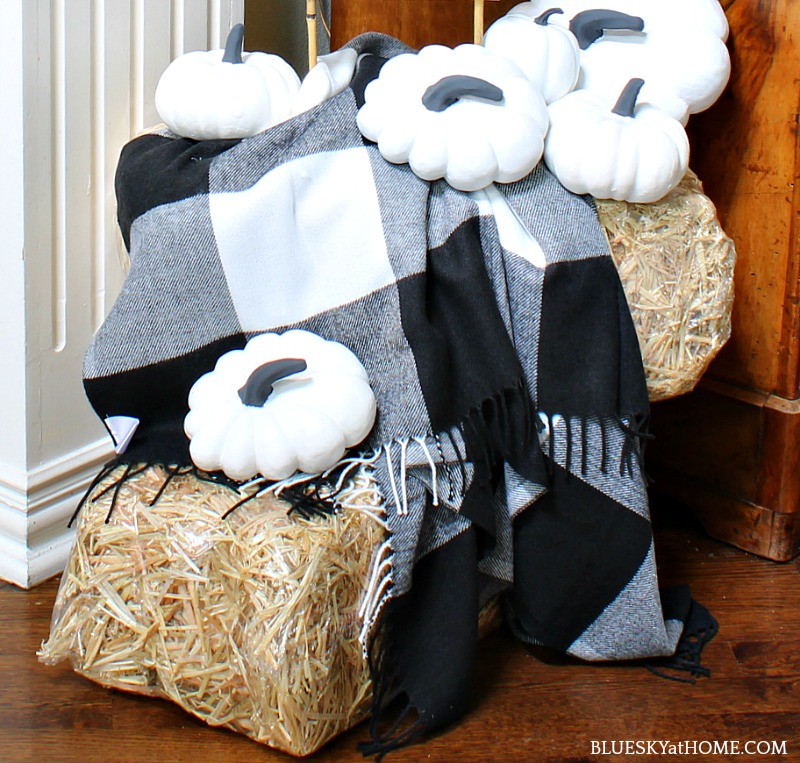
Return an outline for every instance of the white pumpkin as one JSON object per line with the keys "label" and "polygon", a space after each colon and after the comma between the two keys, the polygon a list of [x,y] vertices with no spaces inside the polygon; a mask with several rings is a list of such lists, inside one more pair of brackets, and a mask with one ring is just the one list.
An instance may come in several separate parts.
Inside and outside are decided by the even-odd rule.
{"label": "white pumpkin", "polygon": [[282,480],[298,471],[315,474],[335,466],[347,449],[360,443],[370,432],[376,416],[376,401],[365,370],[356,356],[346,347],[304,330],[291,330],[281,334],[267,333],[252,337],[242,350],[234,350],[221,356],[213,370],[199,378],[189,393],[189,412],[183,425],[190,440],[190,454],[195,466],[208,471],[222,471],[233,480],[246,481],[259,474],[270,480]]}
{"label": "white pumpkin", "polygon": [[316,65],[310,69],[302,81],[295,99],[293,113],[298,114],[308,110],[343,91],[351,82],[357,61],[358,55],[354,49],[345,48],[318,57]]}
{"label": "white pumpkin", "polygon": [[[604,96],[611,103],[628,80],[636,77],[645,79],[642,100],[659,107],[684,124],[692,113],[700,112],[715,102],[725,88],[730,75],[730,57],[725,44],[728,34],[728,24],[719,0],[604,0],[601,7],[641,17],[645,21],[642,33],[607,31],[599,41],[581,50],[581,71],[577,88],[591,90]],[[579,13],[597,8],[596,0],[565,0],[559,3],[565,14],[553,19],[551,23],[565,25]],[[548,8],[551,0],[531,0],[513,7],[509,13],[534,18]]]}
{"label": "white pumpkin", "polygon": [[250,137],[291,117],[293,102],[300,85],[299,77],[288,63],[278,56],[266,53],[242,53],[244,26],[238,23],[230,32],[225,50],[199,51],[190,52],[176,58],[161,75],[155,94],[155,106],[160,117],[172,131],[183,137],[201,140]]}
{"label": "white pumpkin", "polygon": [[479,190],[494,182],[513,182],[527,175],[540,160],[548,122],[547,109],[543,97],[512,61],[473,44],[464,44],[452,49],[439,45],[424,46],[417,54],[401,54],[389,60],[382,68],[379,76],[366,87],[364,104],[358,114],[358,125],[364,137],[376,142],[381,155],[391,163],[408,163],[415,174],[426,180],[444,179],[455,188],[465,191]]}
{"label": "white pumpkin", "polygon": [[566,28],[549,22],[552,15],[564,13],[560,8],[551,8],[536,17],[510,12],[493,23],[485,33],[483,44],[486,49],[496,54],[506,56],[516,63],[526,76],[542,93],[548,104],[562,97],[573,89],[577,83],[580,69],[580,60],[578,44],[574,35]]}
{"label": "white pumpkin", "polygon": [[590,194],[598,198],[642,202],[655,202],[677,186],[688,168],[689,144],[684,127],[669,115],[649,104],[636,104],[637,96],[643,84],[642,79],[634,79],[627,84],[612,110],[600,95],[588,90],[576,90],[550,105],[551,126],[547,138],[544,155],[546,165],[567,189],[577,194]]}

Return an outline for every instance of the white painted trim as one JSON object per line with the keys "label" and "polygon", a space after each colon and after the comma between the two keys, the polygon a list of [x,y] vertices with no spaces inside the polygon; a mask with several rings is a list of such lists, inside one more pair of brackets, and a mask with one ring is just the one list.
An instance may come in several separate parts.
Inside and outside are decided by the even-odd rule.
{"label": "white painted trim", "polygon": [[27,588],[42,582],[63,569],[74,537],[74,530],[67,529],[67,524],[78,502],[103,464],[113,456],[113,449],[108,439],[104,438],[31,470],[27,475],[15,468],[0,464],[0,578]]}
{"label": "white painted trim", "polygon": [[62,572],[64,568],[75,537],[75,532],[66,528],[66,520],[59,535],[31,548],[0,533],[0,579],[24,588],[31,588]]}
{"label": "white painted trim", "polygon": [[110,440],[85,443],[101,436],[102,428],[87,402],[80,380],[82,354],[122,285],[124,274],[118,258],[119,235],[113,200],[113,177],[121,147],[144,125],[159,122],[152,102],[156,83],[173,54],[225,38],[228,28],[244,18],[244,0],[173,0],[173,4],[148,0],[69,2],[65,0],[0,0],[0,164],[5,174],[0,189],[0,229],[4,233],[0,263],[0,372],[5,400],[0,409],[0,577],[27,588],[62,569],[73,536],[65,526],[81,494],[112,451]]}

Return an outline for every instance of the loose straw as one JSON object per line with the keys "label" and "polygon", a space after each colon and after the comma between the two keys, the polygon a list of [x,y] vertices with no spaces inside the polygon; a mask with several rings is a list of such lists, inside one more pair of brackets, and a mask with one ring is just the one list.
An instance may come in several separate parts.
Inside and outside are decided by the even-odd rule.
{"label": "loose straw", "polygon": [[317,46],[317,4],[316,0],[306,0],[306,18],[308,42],[308,52],[309,70],[316,65],[318,53]]}
{"label": "loose straw", "polygon": [[735,250],[733,243],[720,226],[713,203],[704,195],[697,176],[689,172],[676,189],[657,202],[645,204],[597,200],[598,215],[605,229],[627,298],[640,342],[651,402],[689,392],[694,387],[730,334]]}
{"label": "loose straw", "polygon": [[[307,520],[286,515],[289,505],[270,494],[259,495],[222,519],[237,496],[221,485],[204,482],[190,474],[177,474],[164,486],[168,471],[152,466],[132,477],[122,486],[110,521],[106,524],[111,494],[99,494],[120,476],[119,469],[107,476],[80,514],[77,537],[57,597],[50,636],[38,655],[48,665],[69,658],[77,672],[105,686],[169,699],[210,725],[227,727],[260,742],[295,755],[309,755],[328,740],[366,717],[370,709],[371,687],[369,668],[358,637],[364,625],[360,612],[372,578],[377,579],[386,565],[387,551],[384,503],[368,470],[359,468],[338,493],[339,511],[330,517]],[[481,636],[497,628],[501,617],[499,602],[493,601],[482,610],[478,624]]]}
{"label": "loose straw", "polygon": [[211,725],[223,725],[290,754],[305,755],[367,716],[371,691],[367,662],[357,636],[363,625],[357,615],[371,574],[373,557],[385,540],[382,504],[374,483],[364,471],[353,476],[339,496],[346,507],[332,517],[308,520],[287,516],[289,505],[272,495],[260,496],[221,519],[238,496],[222,486],[200,481],[191,474],[176,475],[162,491],[167,472],[155,466],[132,477],[122,486],[109,524],[105,523],[111,495],[98,493],[121,476],[119,470],[107,477],[81,512],[77,540],[59,590],[50,637],[39,654],[47,664],[69,658],[77,672],[106,686],[169,699]]}

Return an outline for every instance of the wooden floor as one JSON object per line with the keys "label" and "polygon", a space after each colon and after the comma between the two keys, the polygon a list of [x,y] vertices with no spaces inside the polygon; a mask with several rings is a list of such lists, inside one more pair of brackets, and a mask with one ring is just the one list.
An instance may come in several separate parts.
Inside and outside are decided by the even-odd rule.
{"label": "wooden floor", "polygon": [[[714,674],[693,686],[664,680],[635,665],[599,666],[567,661],[532,652],[500,632],[487,639],[481,648],[474,710],[455,727],[433,739],[389,755],[386,761],[481,762],[581,763],[587,761],[800,761],[800,564],[796,561],[781,565],[753,557],[709,539],[680,511],[656,508],[657,552],[663,582],[689,582],[697,599],[706,604],[720,621],[720,633],[706,650],[704,661]],[[284,763],[292,759],[227,731],[210,729],[168,702],[109,691],[75,675],[66,664],[48,668],[37,663],[35,651],[46,636],[57,579],[28,592],[0,583],[2,629],[0,708],[0,760],[4,763],[78,762],[127,763]],[[362,726],[342,735],[312,759],[334,762],[362,760],[354,746],[366,735]],[[697,743],[697,755],[688,746],[659,756],[610,754],[623,739],[634,742]],[[749,755],[704,754],[708,744],[737,743],[744,752],[746,742],[785,743],[785,755],[767,755],[765,746]]]}

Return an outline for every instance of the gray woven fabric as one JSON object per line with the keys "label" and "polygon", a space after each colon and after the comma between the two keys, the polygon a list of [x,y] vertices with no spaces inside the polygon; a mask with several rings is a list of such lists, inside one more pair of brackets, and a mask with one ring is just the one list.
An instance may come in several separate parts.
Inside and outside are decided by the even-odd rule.
{"label": "gray woven fabric", "polygon": [[[408,167],[389,165],[356,129],[359,89],[354,86],[308,112],[245,141],[198,145],[162,133],[137,139],[123,151],[118,178],[121,223],[131,245],[131,270],[118,300],[87,352],[84,369],[87,392],[99,416],[136,415],[143,423],[130,446],[129,460],[180,462],[189,455],[182,429],[188,388],[222,353],[260,332],[302,327],[347,345],[365,365],[379,405],[376,426],[355,455],[372,469],[385,501],[390,562],[367,593],[365,645],[386,606],[413,591],[416,565],[478,527],[482,535],[478,566],[482,596],[508,589],[512,624],[521,639],[555,647],[585,659],[624,659],[673,653],[681,629],[662,617],[640,451],[640,416],[646,413],[646,394],[637,344],[605,238],[591,203],[566,191],[542,165],[521,181],[469,194],[415,177]],[[398,41],[368,34],[351,43],[363,55],[380,59],[408,51]],[[475,503],[474,495],[482,495],[488,512]]]}

